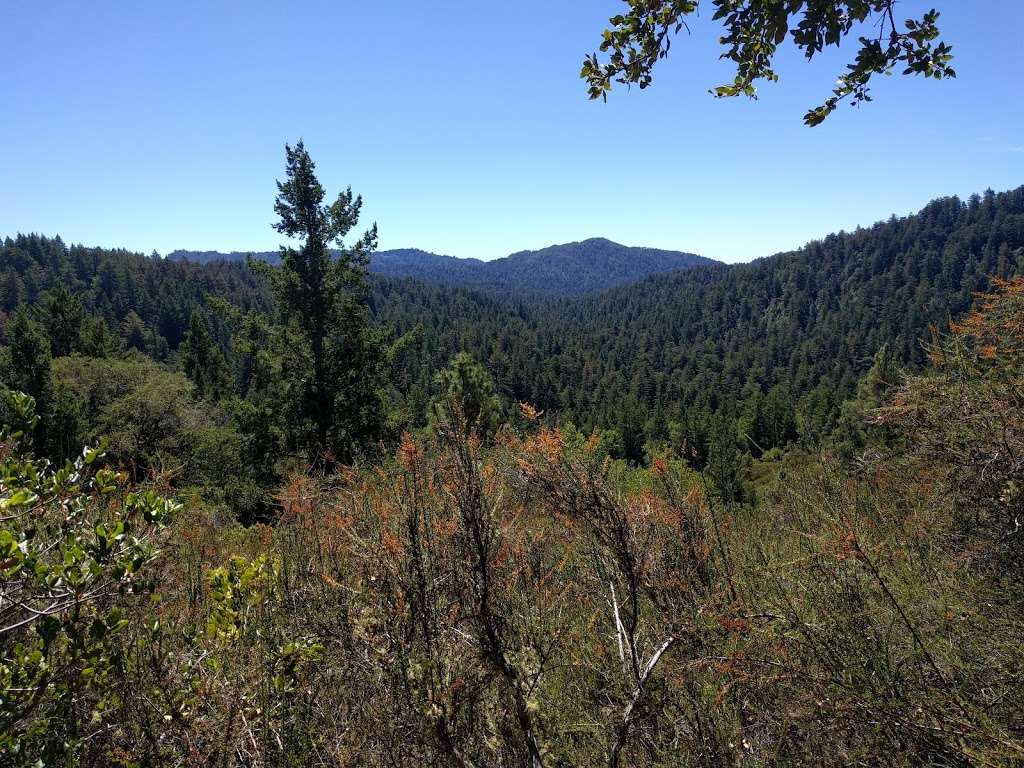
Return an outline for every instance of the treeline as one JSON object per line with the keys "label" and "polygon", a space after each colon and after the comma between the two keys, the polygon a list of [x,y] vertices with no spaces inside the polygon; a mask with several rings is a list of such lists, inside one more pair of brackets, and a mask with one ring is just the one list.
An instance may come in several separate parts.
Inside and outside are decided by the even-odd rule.
{"label": "treeline", "polygon": [[[650,248],[624,246],[602,238],[594,238],[584,241],[551,246],[537,251],[524,251],[486,262],[477,259],[443,256],[417,249],[403,249],[375,252],[367,265],[371,274],[387,278],[409,278],[434,285],[465,288],[503,299],[576,296],[608,289],[617,285],[634,282],[653,274],[685,269],[715,262],[694,254]],[[167,255],[168,259],[200,263],[227,262],[244,263],[249,257],[274,264],[281,262],[278,252],[258,252],[254,253],[176,250]]]}
{"label": "treeline", "polygon": [[[95,248],[65,244],[59,237],[51,238],[38,235],[20,235],[6,238],[0,248],[0,332],[8,324],[4,322],[19,309],[52,303],[78,325],[92,324],[91,333],[108,334],[123,341],[124,347],[139,351],[156,360],[165,360],[182,343],[194,309],[205,306],[209,297],[221,297],[243,310],[270,311],[270,296],[264,283],[243,265],[215,263],[203,266],[165,260],[123,250]],[[77,350],[55,347],[53,351],[59,356]]]}
{"label": "treeline", "polygon": [[6,327],[7,344],[0,349],[0,381],[5,389],[33,397],[36,416],[30,434],[35,451],[58,463],[72,458],[82,442],[106,444],[114,461],[137,479],[163,475],[180,487],[201,487],[245,521],[270,517],[277,505],[268,493],[288,472],[302,466],[327,468],[373,457],[388,436],[386,393],[388,356],[397,353],[384,333],[369,323],[365,263],[377,244],[375,228],[332,258],[327,245],[339,244],[358,220],[362,200],[346,191],[331,205],[321,203],[325,193],[313,174],[313,164],[301,143],[288,150],[287,180],[279,185],[277,230],[301,241],[300,248],[282,248],[280,267],[213,264],[202,267],[126,254],[65,247],[60,241],[29,237],[10,243],[18,290],[36,294],[35,302],[11,301],[15,312]]}
{"label": "treeline", "polygon": [[[357,346],[373,376],[346,374],[350,383],[369,382],[358,397],[362,427],[331,450],[349,458],[394,443],[402,431],[425,428],[438,373],[459,352],[467,352],[486,368],[505,403],[530,402],[554,422],[599,435],[610,456],[641,464],[666,448],[697,469],[713,469],[720,487],[741,498],[745,463],[799,443],[807,449],[830,444],[847,454],[860,444],[855,420],[842,415],[865,409],[856,385],[874,365],[877,381],[890,382],[924,364],[924,341],[970,307],[975,292],[1024,270],[1024,194],[1021,190],[936,200],[917,214],[826,238],[794,251],[742,265],[700,267],[573,299],[498,299],[461,288],[432,286],[409,279],[365,278],[365,263],[349,267],[364,275],[346,283],[347,317],[369,336]],[[187,431],[145,428],[165,445],[209,446],[251,470],[216,483],[222,489],[244,484],[230,495],[254,515],[253,503],[309,441],[300,437],[315,408],[297,403],[310,362],[303,346],[273,330],[286,324],[282,288],[273,289],[270,267],[231,263],[193,264],[75,246],[36,235],[5,240],[0,272],[0,331],[6,341],[0,363],[6,385],[34,395],[41,416],[37,447],[53,457],[101,434],[101,413],[149,379],[186,394],[154,398],[193,415],[165,414],[165,419]],[[77,373],[83,363],[49,363],[70,355],[121,361],[107,368],[117,387]],[[143,467],[161,466],[160,450],[141,438],[123,456]],[[204,463],[178,456],[185,467]]]}
{"label": "treeline", "polygon": [[[852,232],[832,235],[796,251],[741,265],[695,268],[575,300],[507,307],[450,291],[393,284],[377,306],[378,316],[401,332],[421,324],[436,341],[425,370],[438,365],[455,350],[466,349],[484,363],[509,395],[585,427],[617,427],[630,459],[642,460],[644,444],[681,435],[706,449],[711,421],[720,413],[739,426],[741,444],[757,454],[796,439],[818,445],[834,430],[841,407],[884,344],[896,365],[919,370],[932,326],[941,329],[970,306],[975,292],[988,289],[991,276],[1006,277],[1024,272],[1024,187],[1006,193],[935,200],[919,213]],[[768,411],[775,426],[758,430],[755,423]]]}

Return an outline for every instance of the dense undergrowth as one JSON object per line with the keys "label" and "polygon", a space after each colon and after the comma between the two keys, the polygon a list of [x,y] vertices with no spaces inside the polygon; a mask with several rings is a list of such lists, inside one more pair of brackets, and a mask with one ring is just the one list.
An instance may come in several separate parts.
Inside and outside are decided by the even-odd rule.
{"label": "dense undergrowth", "polygon": [[610,459],[597,440],[548,426],[526,405],[515,427],[490,428],[486,408],[454,396],[433,409],[431,431],[405,438],[394,456],[373,466],[296,474],[278,492],[277,524],[244,528],[199,496],[165,501],[159,475],[127,490],[125,476],[99,469],[96,451],[57,471],[33,459],[25,447],[32,423],[27,401],[15,401],[22,432],[7,431],[2,454],[0,762],[16,765],[229,766],[424,766],[1013,765],[1024,761],[1024,651],[1020,559],[1024,282],[1005,283],[947,337],[934,341],[929,373],[906,380],[866,414],[871,439],[853,466],[824,455],[782,457],[753,505],[722,502],[712,482],[669,454],[638,468]]}

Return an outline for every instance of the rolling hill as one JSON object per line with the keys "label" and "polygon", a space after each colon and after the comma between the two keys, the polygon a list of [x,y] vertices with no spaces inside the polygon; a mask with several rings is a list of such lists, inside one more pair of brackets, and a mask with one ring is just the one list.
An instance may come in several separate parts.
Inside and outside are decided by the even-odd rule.
{"label": "rolling hill", "polygon": [[[803,432],[823,434],[881,346],[887,344],[897,363],[917,371],[925,364],[924,340],[970,308],[976,291],[987,290],[991,278],[1024,274],[1024,187],[1006,192],[936,199],[916,214],[829,236],[798,249],[745,264],[714,263],[628,282],[635,274],[618,256],[628,250],[600,240],[513,255],[495,262],[478,262],[406,251],[378,254],[370,309],[377,321],[399,333],[422,327],[422,343],[404,362],[404,383],[425,397],[435,374],[457,351],[468,351],[488,368],[507,398],[526,402],[583,426],[639,421],[630,428],[657,437],[668,422],[736,407],[753,407],[772,390],[797,410]],[[125,251],[69,246],[58,238],[22,236],[6,239],[0,252],[0,334],[7,318],[62,285],[131,346],[161,360],[171,360],[188,327],[190,313],[215,295],[245,309],[269,313],[272,303],[267,289],[239,258],[155,259]],[[560,281],[544,301],[503,301],[504,296],[524,296],[543,278]],[[647,269],[677,264],[680,257],[648,252]]]}
{"label": "rolling hill", "polygon": [[[718,262],[690,253],[622,245],[603,238],[594,238],[583,241],[551,246],[537,251],[523,251],[492,261],[444,256],[416,249],[383,250],[372,255],[370,272],[389,278],[411,278],[435,285],[467,288],[505,297],[542,296],[574,296],[597,292],[643,279],[651,275],[672,272]],[[248,254],[241,252],[190,251],[178,250],[167,255],[169,260],[202,263],[222,261],[243,262]],[[251,256],[274,263],[278,260],[277,252],[259,252]]]}

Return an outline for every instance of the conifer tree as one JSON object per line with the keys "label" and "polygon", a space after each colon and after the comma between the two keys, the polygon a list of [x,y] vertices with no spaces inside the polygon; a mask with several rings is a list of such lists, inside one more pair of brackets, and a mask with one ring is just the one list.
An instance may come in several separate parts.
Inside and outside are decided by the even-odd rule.
{"label": "conifer tree", "polygon": [[85,317],[84,307],[80,299],[73,295],[65,285],[60,284],[46,295],[39,307],[39,318],[47,332],[53,357],[62,357],[78,351],[81,341],[82,328]]}
{"label": "conifer tree", "polygon": [[112,331],[104,319],[99,316],[93,315],[84,317],[79,342],[80,350],[83,355],[93,357],[115,357],[124,350],[124,339]]}
{"label": "conifer tree", "polygon": [[855,396],[842,404],[834,441],[839,456],[849,464],[858,459],[873,442],[883,443],[886,437],[881,430],[873,429],[868,422],[870,413],[883,405],[889,392],[900,383],[901,375],[899,368],[888,344],[883,344],[875,355],[872,367],[859,382]]}
{"label": "conifer tree", "polygon": [[712,481],[718,496],[725,502],[740,502],[746,498],[747,492],[743,482],[744,468],[744,456],[738,448],[735,431],[735,417],[729,410],[716,413],[709,421],[709,439],[706,472]]}
{"label": "conifer tree", "polygon": [[10,390],[22,392],[34,398],[39,419],[34,428],[34,445],[38,452],[45,452],[50,413],[53,403],[53,389],[51,369],[52,354],[49,342],[41,326],[22,311],[16,315],[9,332],[9,344],[7,364],[9,368],[4,382]]}
{"label": "conifer tree", "polygon": [[348,188],[332,203],[324,204],[325,192],[315,174],[314,163],[301,140],[293,147],[286,145],[286,181],[279,182],[275,210],[279,218],[274,229],[289,237],[301,240],[301,247],[281,247],[279,268],[269,272],[281,321],[301,338],[305,349],[295,351],[304,364],[293,366],[294,384],[301,402],[301,414],[310,431],[302,437],[313,458],[349,460],[372,442],[382,428],[382,410],[377,384],[383,362],[380,341],[368,321],[366,271],[370,253],[376,248],[377,232],[375,224],[348,248],[343,240],[358,223],[363,201]]}
{"label": "conifer tree", "polygon": [[437,374],[435,382],[439,390],[438,396],[431,402],[428,412],[429,424],[434,431],[455,426],[461,427],[459,431],[485,440],[493,437],[502,420],[502,402],[496,394],[493,379],[484,367],[465,351],[453,357],[448,366]]}
{"label": "conifer tree", "polygon": [[204,317],[198,310],[193,310],[190,320],[190,325],[183,342],[182,364],[185,373],[193,383],[202,397],[215,400],[227,393],[230,386],[229,376],[223,355],[211,336]]}

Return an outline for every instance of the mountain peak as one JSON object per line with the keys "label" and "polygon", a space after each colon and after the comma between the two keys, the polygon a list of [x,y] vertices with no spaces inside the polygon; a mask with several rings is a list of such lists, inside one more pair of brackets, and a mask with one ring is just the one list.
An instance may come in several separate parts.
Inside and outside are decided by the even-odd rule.
{"label": "mountain peak", "polygon": [[[465,287],[500,296],[568,296],[596,292],[640,280],[652,274],[671,272],[717,262],[691,253],[650,248],[625,246],[602,237],[595,237],[580,241],[553,245],[537,250],[524,250],[490,261],[441,255],[415,248],[405,248],[379,252],[371,255],[370,272],[387,278],[411,278],[438,285]],[[207,262],[220,260],[241,261],[248,255],[240,252],[225,253],[177,250],[168,255],[168,259]],[[276,252],[253,253],[252,256],[275,263],[279,257]]]}

